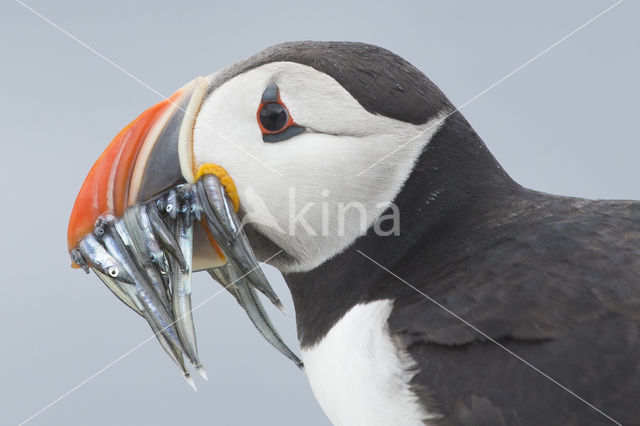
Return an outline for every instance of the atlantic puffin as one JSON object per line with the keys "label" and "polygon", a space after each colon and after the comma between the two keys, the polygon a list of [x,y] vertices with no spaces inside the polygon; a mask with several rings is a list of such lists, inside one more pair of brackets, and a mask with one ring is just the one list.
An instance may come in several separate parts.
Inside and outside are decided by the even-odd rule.
{"label": "atlantic puffin", "polygon": [[[149,321],[168,353],[181,364],[182,354],[200,368],[192,325],[178,318],[190,309],[177,295],[191,295],[183,276],[206,269],[232,292],[270,343],[302,367],[323,410],[335,425],[536,425],[637,424],[640,395],[640,201],[598,201],[550,195],[522,187],[505,172],[461,113],[422,72],[389,50],[363,43],[306,41],[280,44],[204,78],[197,79],[125,127],[94,166],[78,196],[69,226],[69,246],[75,266],[93,269],[120,298]],[[265,260],[283,272],[294,302],[301,361],[278,338],[255,295],[256,288],[279,305],[263,275],[255,271],[256,259]],[[181,207],[186,219],[176,218]],[[124,264],[138,262],[139,270]]]}

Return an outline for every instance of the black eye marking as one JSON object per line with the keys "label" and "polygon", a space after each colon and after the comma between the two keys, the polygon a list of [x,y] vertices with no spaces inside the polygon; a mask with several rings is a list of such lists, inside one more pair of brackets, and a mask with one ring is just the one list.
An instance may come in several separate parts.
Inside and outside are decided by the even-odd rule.
{"label": "black eye marking", "polygon": [[277,142],[285,140],[305,132],[304,127],[294,125],[289,127],[283,131],[279,133],[271,134],[263,134],[263,142]]}
{"label": "black eye marking", "polygon": [[274,102],[278,102],[279,100],[279,90],[276,84],[272,82],[270,83],[269,83],[264,92],[262,96],[262,101],[263,103]]}
{"label": "black eye marking", "polygon": [[272,82],[267,85],[262,96],[260,105],[257,114],[258,123],[262,133],[264,142],[277,142],[285,140],[299,134],[303,133],[305,129],[294,122],[288,110],[280,98],[279,90],[276,84]]}

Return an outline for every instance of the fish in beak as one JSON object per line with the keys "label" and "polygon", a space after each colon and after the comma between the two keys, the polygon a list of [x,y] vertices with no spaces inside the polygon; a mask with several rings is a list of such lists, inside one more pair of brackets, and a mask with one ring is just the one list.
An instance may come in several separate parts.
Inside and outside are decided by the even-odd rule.
{"label": "fish in beak", "polygon": [[263,337],[298,366],[302,368],[302,362],[286,345],[269,319],[255,290],[262,293],[280,310],[283,306],[260,267],[238,217],[239,200],[233,180],[220,165],[209,163],[196,168],[193,159],[193,131],[197,115],[206,93],[206,80],[200,76],[182,88],[169,98],[148,109],[118,133],[90,170],[75,201],[68,227],[68,244],[73,266],[94,272],[115,296],[146,320],[162,346],[190,383],[195,388],[184,360],[190,361],[201,375],[207,377],[199,358],[191,302],[191,276],[194,271],[205,270],[233,295]]}

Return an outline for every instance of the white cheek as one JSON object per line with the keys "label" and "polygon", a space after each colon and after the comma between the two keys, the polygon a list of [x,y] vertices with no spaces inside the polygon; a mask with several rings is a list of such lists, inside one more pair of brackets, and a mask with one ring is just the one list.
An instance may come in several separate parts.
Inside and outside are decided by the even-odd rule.
{"label": "white cheek", "polygon": [[[238,76],[217,89],[204,103],[199,113],[194,132],[194,157],[197,167],[210,161],[226,168],[238,187],[241,207],[255,227],[299,261],[288,270],[310,270],[343,250],[365,231],[397,195],[425,145],[444,121],[444,114],[423,125],[415,125],[369,113],[341,86],[331,78],[309,67],[288,63],[272,63]],[[282,142],[264,144],[257,122],[256,113],[263,90],[270,81],[275,81],[280,89],[281,96],[297,123],[307,128],[307,132]],[[366,172],[358,174],[396,149],[395,153]]]}
{"label": "white cheek", "polygon": [[[404,123],[386,123],[381,127],[395,126],[394,132],[373,134],[363,137],[339,137],[330,135],[309,133],[281,144],[270,153],[269,160],[285,177],[265,176],[261,181],[252,183],[255,193],[267,194],[264,202],[278,224],[280,229],[264,228],[260,230],[288,251],[295,254],[301,261],[294,270],[307,270],[315,267],[343,250],[366,231],[398,194],[426,143],[437,130],[443,121],[441,117],[423,126],[415,126]],[[421,140],[409,143],[387,159],[365,173],[358,175],[396,147],[398,139],[404,143],[422,132]],[[376,122],[394,120],[376,118]],[[276,180],[281,187],[275,188]]]}

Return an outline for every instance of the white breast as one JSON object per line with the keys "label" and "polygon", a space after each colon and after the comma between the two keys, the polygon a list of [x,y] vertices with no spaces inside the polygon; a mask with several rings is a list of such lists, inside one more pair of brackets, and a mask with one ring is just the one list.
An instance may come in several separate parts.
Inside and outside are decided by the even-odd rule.
{"label": "white breast", "polygon": [[437,414],[428,412],[419,402],[418,397],[410,390],[408,383],[415,374],[415,363],[407,353],[396,346],[390,336],[387,323],[393,304],[389,299],[355,306],[341,319],[317,345],[301,350],[306,372],[317,400],[334,425],[365,425],[369,426],[384,425],[424,425],[427,420],[439,418]]}

